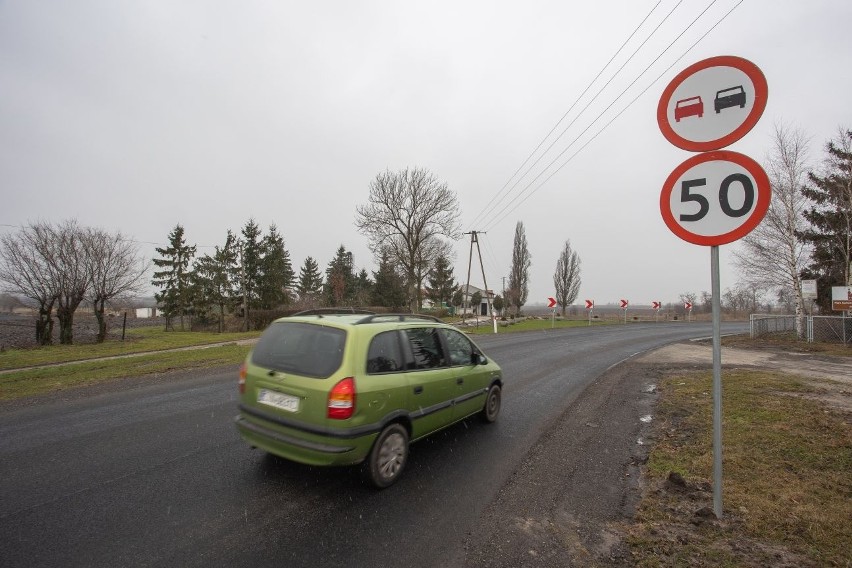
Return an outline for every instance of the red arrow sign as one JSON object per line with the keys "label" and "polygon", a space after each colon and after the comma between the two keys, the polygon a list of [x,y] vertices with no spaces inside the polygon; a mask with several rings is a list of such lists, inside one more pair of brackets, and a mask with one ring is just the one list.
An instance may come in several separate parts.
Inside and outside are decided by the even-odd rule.
{"label": "red arrow sign", "polygon": [[620,301],[620,306],[622,309],[626,309],[628,305],[628,300],[622,299]]}
{"label": "red arrow sign", "polygon": [[548,308],[552,308],[556,306],[557,302],[556,298],[550,297],[548,299]]}
{"label": "red arrow sign", "polygon": [[689,302],[685,302],[684,304],[684,308],[688,310],[691,310],[693,306],[693,304]]}
{"label": "red arrow sign", "polygon": [[653,309],[658,310],[661,308],[661,302],[657,301],[653,301],[652,303],[653,305]]}
{"label": "red arrow sign", "polygon": [[585,300],[586,305],[586,309],[593,309],[594,305],[594,301],[592,300]]}

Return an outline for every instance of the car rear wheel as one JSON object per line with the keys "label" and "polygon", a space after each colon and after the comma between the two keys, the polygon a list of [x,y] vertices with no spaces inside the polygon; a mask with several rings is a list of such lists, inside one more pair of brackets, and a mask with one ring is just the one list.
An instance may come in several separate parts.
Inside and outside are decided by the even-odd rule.
{"label": "car rear wheel", "polygon": [[501,387],[497,384],[493,384],[488,391],[484,407],[480,414],[482,420],[488,423],[492,423],[496,420],[500,410],[501,402]]}
{"label": "car rear wheel", "polygon": [[378,488],[386,488],[393,484],[398,478],[407,462],[408,452],[408,431],[401,425],[396,423],[388,426],[380,433],[363,467],[363,472],[367,481]]}

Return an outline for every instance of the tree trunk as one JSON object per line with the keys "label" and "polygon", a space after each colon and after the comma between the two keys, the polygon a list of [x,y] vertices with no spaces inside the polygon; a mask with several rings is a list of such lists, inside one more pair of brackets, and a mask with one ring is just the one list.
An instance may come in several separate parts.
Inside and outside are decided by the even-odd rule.
{"label": "tree trunk", "polygon": [[52,336],[53,326],[52,311],[53,301],[49,303],[44,303],[39,306],[38,317],[36,321],[36,341],[38,345],[48,345],[52,344]]}
{"label": "tree trunk", "polygon": [[219,303],[220,311],[218,327],[219,334],[223,333],[224,311],[224,304]]}
{"label": "tree trunk", "polygon": [[96,339],[97,343],[104,343],[106,338],[107,326],[106,320],[104,315],[105,307],[105,301],[102,299],[93,301],[93,309],[98,325],[98,330]]}
{"label": "tree trunk", "polygon": [[59,334],[60,344],[69,345],[73,343],[73,322],[74,310],[69,309],[68,307],[60,306],[57,310],[57,318],[59,321]]}

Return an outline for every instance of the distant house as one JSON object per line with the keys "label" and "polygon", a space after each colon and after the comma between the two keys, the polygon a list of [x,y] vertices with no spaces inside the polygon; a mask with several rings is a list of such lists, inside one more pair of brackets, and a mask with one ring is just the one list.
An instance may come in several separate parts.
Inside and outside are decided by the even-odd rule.
{"label": "distant house", "polygon": [[137,318],[151,318],[158,317],[157,308],[155,307],[144,307],[140,308],[136,308],[135,312]]}
{"label": "distant house", "polygon": [[[471,284],[468,289],[466,285],[462,283],[461,288],[465,305],[469,304],[470,300],[477,291],[481,296],[480,303],[476,310],[476,315],[481,316],[488,316],[489,295],[493,299],[494,293],[490,290],[485,290]],[[471,313],[471,309],[469,308],[467,313]]]}

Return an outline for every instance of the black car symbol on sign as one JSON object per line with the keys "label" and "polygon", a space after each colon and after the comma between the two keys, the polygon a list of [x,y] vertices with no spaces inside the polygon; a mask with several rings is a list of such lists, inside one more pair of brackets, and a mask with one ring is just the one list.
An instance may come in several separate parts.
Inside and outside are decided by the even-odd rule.
{"label": "black car symbol on sign", "polygon": [[742,85],[734,87],[721,90],[717,92],[714,102],[714,108],[717,115],[723,109],[736,106],[744,108],[746,101],[746,96]]}

